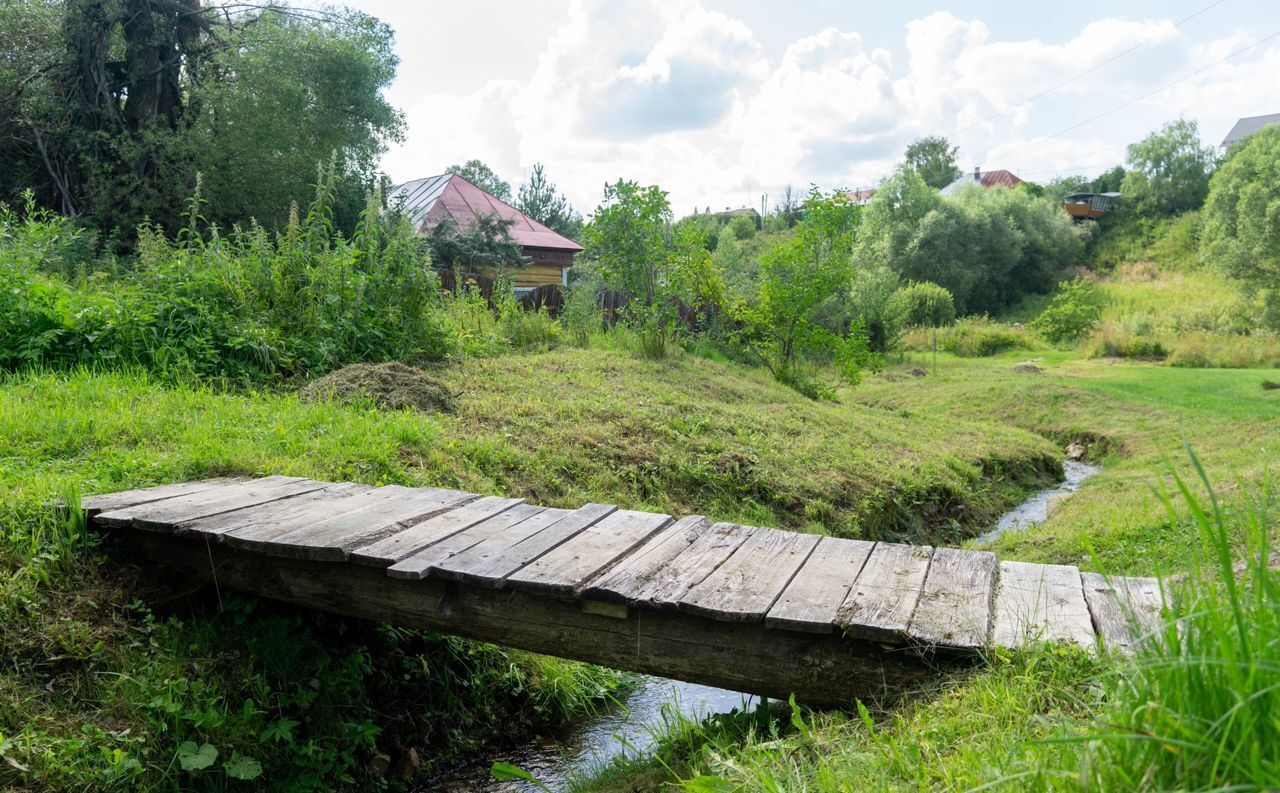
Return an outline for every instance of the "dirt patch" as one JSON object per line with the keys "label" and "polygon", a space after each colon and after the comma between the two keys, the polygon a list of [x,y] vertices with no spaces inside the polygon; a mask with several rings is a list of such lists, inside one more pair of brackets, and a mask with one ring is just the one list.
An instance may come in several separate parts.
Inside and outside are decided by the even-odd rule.
{"label": "dirt patch", "polygon": [[360,399],[371,399],[378,407],[385,409],[411,408],[424,412],[452,412],[456,407],[455,399],[445,386],[421,370],[396,362],[377,364],[356,364],[345,367],[309,383],[299,390],[299,397],[308,401],[330,400],[348,402]]}

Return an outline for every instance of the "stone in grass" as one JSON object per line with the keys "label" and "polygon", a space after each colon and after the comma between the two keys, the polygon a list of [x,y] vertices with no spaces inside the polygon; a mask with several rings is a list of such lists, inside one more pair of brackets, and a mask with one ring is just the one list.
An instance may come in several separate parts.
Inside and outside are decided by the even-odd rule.
{"label": "stone in grass", "polygon": [[330,400],[346,402],[367,398],[382,409],[412,408],[424,412],[452,412],[456,407],[455,397],[446,387],[422,370],[395,361],[377,364],[355,364],[344,367],[307,384],[300,389],[299,396],[306,401],[321,401]]}
{"label": "stone in grass", "polygon": [[1033,364],[1027,363],[1023,363],[1014,366],[1013,371],[1018,373],[1033,374],[1039,374],[1043,372],[1042,368]]}

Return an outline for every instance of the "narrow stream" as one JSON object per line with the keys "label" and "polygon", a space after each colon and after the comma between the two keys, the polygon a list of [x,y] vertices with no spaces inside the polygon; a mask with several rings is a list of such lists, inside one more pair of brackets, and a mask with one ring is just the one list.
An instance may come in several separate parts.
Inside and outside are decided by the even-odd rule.
{"label": "narrow stream", "polygon": [[[493,761],[509,762],[529,772],[555,792],[564,789],[571,780],[604,765],[617,756],[634,756],[648,752],[656,742],[654,732],[673,711],[699,720],[715,714],[752,708],[756,703],[754,696],[690,683],[646,676],[619,706],[572,726],[553,736],[545,736],[518,747],[500,751],[428,783],[421,791],[444,793],[471,793],[476,790],[497,793],[526,793],[539,789],[526,782],[493,780],[489,770]],[[1064,462],[1064,481],[1056,486],[1038,492],[1000,518],[994,529],[977,538],[984,543],[1006,532],[1023,530],[1047,519],[1052,500],[1074,493],[1084,481],[1101,471],[1100,466],[1069,460]]]}
{"label": "narrow stream", "polygon": [[645,676],[619,706],[568,728],[560,734],[538,738],[528,744],[496,752],[480,761],[433,780],[420,790],[438,793],[471,793],[475,791],[492,791],[496,793],[522,793],[539,790],[526,782],[493,780],[489,771],[492,763],[498,761],[511,763],[531,773],[554,791],[560,791],[574,778],[602,766],[617,756],[636,756],[652,750],[655,740],[654,732],[674,711],[697,721],[718,713],[755,708],[756,698],[749,695],[685,682]]}
{"label": "narrow stream", "polygon": [[977,538],[980,543],[988,542],[1007,532],[1024,530],[1047,519],[1052,503],[1056,498],[1065,497],[1079,489],[1082,483],[1102,470],[1100,466],[1067,459],[1064,463],[1064,481],[1054,487],[1037,492],[1019,505],[1006,513],[999,519],[994,529],[981,535]]}

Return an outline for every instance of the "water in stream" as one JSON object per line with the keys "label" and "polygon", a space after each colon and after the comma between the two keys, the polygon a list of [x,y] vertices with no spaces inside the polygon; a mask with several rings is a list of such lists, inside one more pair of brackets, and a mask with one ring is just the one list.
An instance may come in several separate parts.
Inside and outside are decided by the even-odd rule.
{"label": "water in stream", "polygon": [[554,791],[561,791],[567,781],[622,755],[635,756],[651,749],[654,743],[653,728],[661,726],[665,708],[671,708],[690,718],[701,719],[718,713],[755,708],[756,697],[707,686],[645,676],[620,705],[584,722],[572,726],[563,733],[493,754],[483,760],[431,781],[421,790],[436,793],[470,793],[477,791],[500,793],[524,793],[538,789],[525,782],[494,780],[488,771],[494,761],[510,762],[531,773]]}
{"label": "water in stream", "polygon": [[[532,773],[554,791],[562,790],[568,780],[608,763],[613,757],[646,753],[654,744],[653,728],[663,723],[664,707],[674,708],[687,717],[698,719],[712,715],[755,707],[755,698],[745,694],[667,679],[644,677],[620,706],[569,728],[563,733],[503,751],[428,783],[422,790],[443,793],[471,793],[476,790],[497,793],[525,793],[538,790],[535,786],[519,781],[495,781],[488,771],[495,760],[511,763]],[[1002,516],[993,530],[978,537],[982,543],[1005,533],[1025,529],[1048,518],[1051,500],[1074,493],[1085,480],[1101,471],[1100,466],[1069,460],[1064,463],[1064,482],[1035,494]]]}
{"label": "water in stream", "polygon": [[1101,467],[1089,463],[1071,460],[1065,460],[1064,465],[1064,481],[1054,487],[1037,492],[1013,509],[1005,513],[999,520],[994,529],[978,537],[979,543],[985,543],[1007,532],[1023,530],[1046,520],[1052,503],[1056,499],[1065,497],[1079,489],[1083,482],[1101,471]]}

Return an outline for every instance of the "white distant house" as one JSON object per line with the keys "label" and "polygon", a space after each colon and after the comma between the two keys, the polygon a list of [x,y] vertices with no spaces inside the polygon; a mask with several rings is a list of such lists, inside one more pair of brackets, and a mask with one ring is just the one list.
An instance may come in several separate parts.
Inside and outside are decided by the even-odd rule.
{"label": "white distant house", "polygon": [[1268,125],[1280,123],[1280,113],[1274,114],[1240,118],[1221,143],[1221,147],[1225,149],[1235,143],[1248,137]]}

